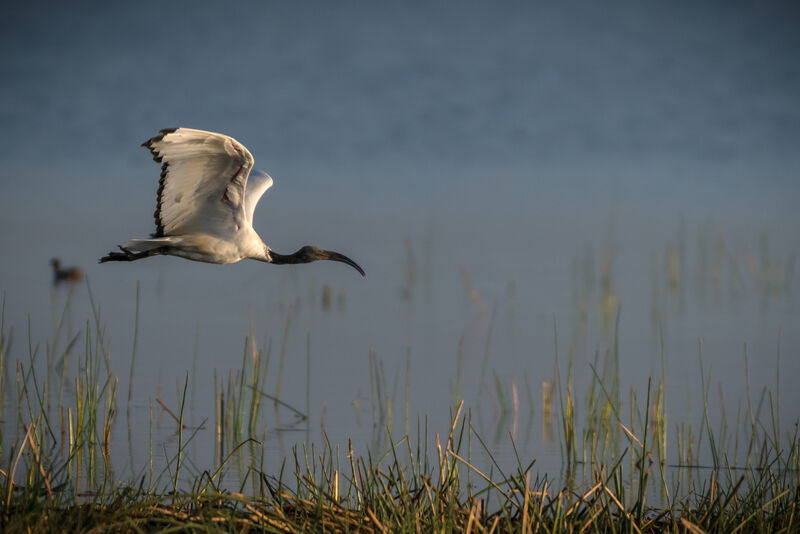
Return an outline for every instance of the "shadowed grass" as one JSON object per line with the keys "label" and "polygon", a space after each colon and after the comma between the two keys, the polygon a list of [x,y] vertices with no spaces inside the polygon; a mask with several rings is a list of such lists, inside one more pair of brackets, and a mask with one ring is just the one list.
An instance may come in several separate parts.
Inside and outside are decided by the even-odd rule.
{"label": "shadowed grass", "polygon": [[[649,380],[644,398],[631,389],[628,415],[621,409],[617,334],[599,372],[595,360],[594,379],[585,394],[586,417],[582,429],[575,411],[580,392],[573,391],[571,356],[564,391],[556,372],[561,409],[562,444],[568,472],[561,483],[535,473],[533,459],[520,460],[510,469],[501,465],[473,426],[471,413],[461,400],[451,414],[451,425],[437,433],[418,420],[416,435],[391,436],[392,398],[382,361],[373,351],[369,356],[373,421],[386,441],[362,457],[329,442],[302,444],[278,469],[264,470],[260,401],[266,397],[306,421],[306,416],[277,398],[263,392],[271,349],[257,350],[252,334],[246,339],[241,369],[216,383],[218,454],[213,469],[196,468],[186,452],[202,427],[184,426],[188,374],[174,406],[178,450],[167,452],[163,471],[154,473],[152,443],[148,471],[121,481],[111,467],[110,434],[117,411],[117,378],[108,371],[103,331],[98,315],[84,326],[84,353],[74,379],[75,393],[54,418],[46,401],[49,381],[40,381],[35,365],[38,349],[29,337],[27,362],[16,362],[16,415],[17,430],[0,469],[0,528],[3,532],[96,531],[138,532],[142,531],[385,532],[760,532],[797,533],[800,498],[800,439],[796,422],[790,435],[780,436],[778,410],[766,391],[755,409],[747,405],[745,464],[736,466],[736,450],[728,461],[724,427],[715,433],[708,421],[709,377],[699,354],[704,412],[697,439],[690,428],[678,426],[678,458],[683,464],[670,482],[665,475],[666,428],[663,378],[653,387]],[[240,491],[232,491],[221,479],[233,461],[239,462]],[[696,452],[702,446],[711,450],[712,466],[698,466]],[[0,365],[7,366],[7,336],[0,330]],[[652,489],[662,492],[663,499],[654,505],[648,501]],[[767,398],[771,417],[758,417]],[[584,468],[582,481],[575,476],[576,464]],[[496,380],[498,397],[503,395],[502,385]],[[54,352],[49,361],[61,359]]]}
{"label": "shadowed grass", "polygon": [[[647,437],[629,434],[632,444],[613,466],[593,471],[591,484],[584,489],[554,488],[551,481],[534,475],[530,464],[494,479],[469,462],[463,449],[467,434],[473,432],[468,416],[457,413],[448,433],[434,436],[436,454],[431,465],[414,453],[408,436],[392,442],[384,458],[354,458],[351,449],[344,457],[327,442],[320,451],[294,452],[294,472],[285,480],[283,471],[277,478],[255,469],[251,475],[258,478],[262,491],[252,496],[225,491],[214,485],[213,477],[203,473],[188,489],[174,491],[150,487],[121,484],[102,493],[76,493],[67,486],[52,488],[53,482],[38,451],[33,423],[26,434],[29,478],[25,485],[8,485],[0,512],[0,527],[7,532],[30,530],[168,531],[173,529],[239,531],[248,527],[267,532],[630,532],[797,532],[796,510],[800,502],[796,470],[784,469],[786,458],[776,450],[763,455],[758,467],[740,473],[712,470],[702,485],[673,500],[671,507],[648,508],[641,490],[631,498],[624,481],[636,476],[644,483],[649,475],[649,464],[639,461],[633,472],[625,472],[623,459],[634,449],[639,460],[646,454]],[[483,482],[465,494],[461,482],[467,471]],[[797,458],[797,439],[793,440],[791,455]]]}

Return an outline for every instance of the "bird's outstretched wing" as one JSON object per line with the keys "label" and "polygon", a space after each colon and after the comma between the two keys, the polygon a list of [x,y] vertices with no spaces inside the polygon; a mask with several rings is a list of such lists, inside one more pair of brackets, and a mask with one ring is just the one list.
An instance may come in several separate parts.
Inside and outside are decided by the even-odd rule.
{"label": "bird's outstretched wing", "polygon": [[245,195],[245,214],[248,222],[252,225],[253,221],[253,215],[255,208],[261,197],[273,184],[273,179],[267,173],[257,170],[253,170],[248,179]]}
{"label": "bird's outstretched wing", "polygon": [[237,231],[248,219],[245,212],[245,194],[248,176],[253,165],[253,157],[246,147],[231,137],[222,134],[186,128],[161,130],[159,135],[142,144],[150,150],[155,161],[162,163],[156,210],[154,214],[156,225],[155,237],[201,232],[219,236],[228,236]]}

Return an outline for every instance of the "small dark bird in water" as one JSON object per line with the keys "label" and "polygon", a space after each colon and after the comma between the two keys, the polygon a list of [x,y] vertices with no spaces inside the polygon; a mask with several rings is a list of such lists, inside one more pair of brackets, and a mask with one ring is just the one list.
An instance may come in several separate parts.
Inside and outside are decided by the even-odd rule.
{"label": "small dark bird in water", "polygon": [[66,282],[73,283],[81,281],[83,278],[83,273],[81,269],[77,267],[69,267],[61,268],[59,259],[53,258],[50,262],[53,268],[54,273],[54,277],[53,281],[54,285],[58,285],[62,282]]}

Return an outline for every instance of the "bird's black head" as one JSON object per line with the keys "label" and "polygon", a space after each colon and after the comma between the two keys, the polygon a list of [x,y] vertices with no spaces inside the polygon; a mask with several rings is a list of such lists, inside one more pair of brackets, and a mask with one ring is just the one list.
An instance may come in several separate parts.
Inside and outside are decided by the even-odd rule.
{"label": "bird's black head", "polygon": [[311,262],[319,260],[326,259],[325,255],[323,250],[316,247],[309,245],[307,245],[300,248],[295,254],[298,258],[302,259],[304,263]]}
{"label": "bird's black head", "polygon": [[271,263],[278,264],[291,264],[308,263],[320,260],[335,261],[345,263],[357,270],[362,276],[366,276],[364,270],[355,262],[346,256],[337,252],[324,250],[313,246],[308,245],[301,248],[293,254],[287,255],[278,254],[273,251],[269,252]]}

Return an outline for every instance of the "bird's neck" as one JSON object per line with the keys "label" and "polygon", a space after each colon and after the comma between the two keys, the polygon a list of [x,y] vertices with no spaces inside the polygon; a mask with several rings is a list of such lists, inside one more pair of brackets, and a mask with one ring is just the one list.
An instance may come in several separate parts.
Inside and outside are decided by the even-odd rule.
{"label": "bird's neck", "polygon": [[280,254],[270,250],[269,252],[270,262],[274,264],[296,264],[307,263],[314,260],[307,257],[305,246],[294,253],[287,255]]}

